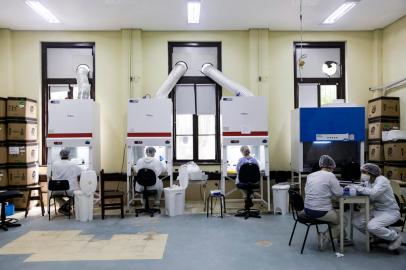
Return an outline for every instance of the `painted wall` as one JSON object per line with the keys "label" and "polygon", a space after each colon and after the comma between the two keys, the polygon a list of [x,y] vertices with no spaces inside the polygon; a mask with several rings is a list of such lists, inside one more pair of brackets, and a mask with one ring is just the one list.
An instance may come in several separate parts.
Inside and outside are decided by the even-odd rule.
{"label": "painted wall", "polygon": [[[402,79],[406,77],[406,16],[386,27],[383,31],[382,61],[383,69],[383,83],[386,84]],[[406,129],[406,84],[404,86],[392,91],[387,95],[392,96],[399,96],[401,105],[400,106],[401,116],[400,114],[401,129]]]}
{"label": "painted wall", "polygon": [[[168,74],[167,41],[222,41],[222,64],[224,73],[269,100],[271,148],[270,152],[272,170],[290,170],[290,112],[293,108],[293,41],[299,40],[299,34],[295,32],[277,32],[253,29],[248,31],[161,32],[146,32],[139,30],[127,30],[107,32],[72,32],[18,31],[0,30],[0,57],[11,57],[10,61],[0,64],[0,83],[8,85],[6,92],[2,90],[1,95],[25,96],[40,100],[41,86],[41,74],[40,41],[96,41],[96,99],[101,106],[102,167],[108,171],[121,170],[122,159],[126,129],[126,107],[128,96],[139,97],[147,93],[154,93]],[[303,35],[305,41],[346,41],[347,95],[348,101],[364,105],[371,96],[367,89],[372,85],[376,76],[373,66],[376,61],[373,32],[308,32]],[[12,67],[11,74],[3,75],[4,67]],[[130,75],[134,78],[133,82],[129,82]],[[258,82],[258,75],[263,79]]]}
{"label": "painted wall", "polygon": [[108,170],[119,170],[121,166],[126,124],[126,106],[127,94],[122,90],[121,69],[122,65],[121,61],[121,34],[119,31],[109,32],[77,32],[35,31],[11,31],[12,55],[12,77],[13,87],[6,92],[5,95],[12,96],[24,96],[38,100],[40,105],[41,97],[41,41],[81,41],[96,42],[96,99],[100,104],[101,108],[101,156],[102,166]]}

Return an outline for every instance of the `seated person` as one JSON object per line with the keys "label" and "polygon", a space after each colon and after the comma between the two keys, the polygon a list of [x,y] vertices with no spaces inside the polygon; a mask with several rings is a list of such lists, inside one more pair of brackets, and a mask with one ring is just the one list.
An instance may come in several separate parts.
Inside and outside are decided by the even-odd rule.
{"label": "seated person", "polygon": [[[163,189],[163,184],[162,180],[157,177],[166,171],[166,168],[162,162],[158,159],[154,157],[157,150],[153,147],[147,147],[146,150],[146,157],[144,157],[138,160],[134,168],[135,172],[137,172],[141,169],[145,168],[150,169],[154,171],[156,176],[156,184],[148,189],[153,190],[157,190],[157,194],[155,195],[154,204],[153,208],[154,207],[156,208],[160,206],[160,200]],[[136,191],[139,192],[143,192],[143,186],[142,186],[137,183],[136,184]]]}
{"label": "seated person", "polygon": [[238,176],[239,171],[242,165],[246,163],[252,163],[257,165],[258,166],[259,166],[258,162],[255,158],[250,155],[250,149],[249,147],[245,145],[246,146],[241,146],[240,151],[243,156],[238,161],[236,168],[237,175],[236,180],[236,184],[238,184],[239,183]]}
{"label": "seated person", "polygon": [[[333,238],[337,240],[339,239],[340,230],[339,219],[339,215],[338,211],[334,210],[332,204],[332,198],[341,196],[343,193],[343,189],[340,185],[335,175],[332,173],[336,166],[335,162],[329,155],[322,155],[319,160],[319,164],[320,170],[308,175],[305,187],[305,192],[304,211],[306,215],[312,218],[327,222],[330,224],[332,232]],[[329,240],[328,231],[318,234],[318,242],[320,250],[324,249]]]}
{"label": "seated person", "polygon": [[[68,180],[69,182],[70,188],[68,192],[67,191],[68,195],[73,195],[73,192],[80,189],[79,184],[79,180],[82,169],[76,164],[69,160],[70,155],[70,151],[68,149],[64,149],[60,151],[60,156],[61,160],[55,161],[52,165],[51,176],[51,180]],[[70,211],[69,207],[69,203],[62,198],[56,198],[56,201],[60,207],[58,212],[63,214],[68,215]],[[59,193],[65,194],[65,192],[61,192]]]}
{"label": "seated person", "polygon": [[376,164],[366,163],[361,168],[361,181],[364,182],[364,186],[355,186],[358,193],[369,196],[370,200],[373,204],[373,210],[370,216],[371,218],[368,222],[365,219],[365,215],[360,213],[353,221],[354,226],[363,233],[365,233],[365,223],[367,222],[367,229],[374,236],[391,242],[387,249],[394,250],[400,247],[403,238],[393,229],[387,227],[400,219],[399,207],[394,196],[389,180],[381,174],[381,170]]}

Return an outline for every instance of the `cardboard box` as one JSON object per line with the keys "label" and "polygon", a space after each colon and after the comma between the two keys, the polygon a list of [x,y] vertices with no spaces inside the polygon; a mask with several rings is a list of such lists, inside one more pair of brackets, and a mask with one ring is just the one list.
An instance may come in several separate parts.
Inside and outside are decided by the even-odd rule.
{"label": "cardboard box", "polygon": [[6,116],[6,103],[7,99],[5,98],[0,97],[0,118],[5,118]]}
{"label": "cardboard box", "polygon": [[7,162],[7,147],[5,143],[0,143],[0,165],[8,163]]}
{"label": "cardboard box", "polygon": [[388,141],[390,142],[384,142],[384,155],[385,161],[398,161],[403,162],[401,161],[406,161],[406,141],[398,141],[394,142]]}
{"label": "cardboard box", "polygon": [[10,118],[26,118],[34,120],[38,119],[37,118],[37,103],[35,100],[22,97],[9,97],[7,100],[7,117]]}
{"label": "cardboard box", "polygon": [[397,163],[399,164],[393,163],[385,163],[384,168],[384,174],[388,179],[405,181],[406,183],[406,163]]}
{"label": "cardboard box", "polygon": [[12,141],[36,141],[38,137],[38,125],[36,121],[30,120],[18,120],[15,119],[11,120],[7,120],[7,140]]}
{"label": "cardboard box", "polygon": [[38,162],[38,143],[15,143],[11,144],[8,144],[8,163],[11,164],[16,164],[20,163],[24,164],[29,163]]}
{"label": "cardboard box", "polygon": [[400,110],[399,97],[380,97],[370,100],[368,103],[368,119],[374,118],[377,117],[399,117],[400,115]]}
{"label": "cardboard box", "polygon": [[0,167],[0,187],[4,187],[8,185],[8,180],[7,169],[5,165],[1,166]]}
{"label": "cardboard box", "polygon": [[368,160],[374,162],[383,162],[384,160],[384,148],[382,142],[379,140],[375,141],[369,141],[368,144],[368,150],[369,148],[368,155]]}
{"label": "cardboard box", "polygon": [[6,122],[2,120],[0,120],[0,141],[5,141],[6,139],[7,130],[6,127]]}
{"label": "cardboard box", "polygon": [[24,186],[38,183],[38,165],[35,163],[29,163],[31,164],[19,165],[9,165],[8,168],[8,177],[9,185]]}
{"label": "cardboard box", "polygon": [[17,198],[15,198],[11,200],[15,207],[15,209],[20,209],[18,210],[26,209],[28,196],[28,191],[20,191],[23,193],[23,197]]}
{"label": "cardboard box", "polygon": [[368,139],[371,140],[380,140],[382,137],[382,131],[388,131],[392,129],[399,129],[400,124],[399,122],[399,118],[379,118],[377,119],[369,122],[368,127]]}

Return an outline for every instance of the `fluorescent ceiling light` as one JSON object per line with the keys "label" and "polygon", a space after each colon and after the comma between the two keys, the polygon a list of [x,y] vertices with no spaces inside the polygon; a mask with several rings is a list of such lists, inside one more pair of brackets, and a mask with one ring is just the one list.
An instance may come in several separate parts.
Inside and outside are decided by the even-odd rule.
{"label": "fluorescent ceiling light", "polygon": [[201,5],[200,1],[188,1],[187,5],[188,15],[188,23],[192,24],[193,23],[199,23],[200,13],[200,5]]}
{"label": "fluorescent ceiling light", "polygon": [[343,3],[340,7],[333,12],[328,18],[324,20],[323,24],[332,24],[339,20],[342,17],[347,13],[354,7],[356,6],[358,1],[357,2],[353,1],[350,1]]}
{"label": "fluorescent ceiling light", "polygon": [[38,14],[43,18],[50,23],[60,23],[60,22],[53,13],[49,10],[38,1],[28,1],[28,0],[24,2],[30,7]]}

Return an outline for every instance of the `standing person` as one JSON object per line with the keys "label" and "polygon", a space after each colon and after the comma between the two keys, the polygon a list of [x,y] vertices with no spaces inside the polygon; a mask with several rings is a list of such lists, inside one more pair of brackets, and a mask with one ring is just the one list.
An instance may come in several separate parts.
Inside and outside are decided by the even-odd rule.
{"label": "standing person", "polygon": [[389,250],[394,250],[400,247],[403,238],[393,229],[387,227],[400,219],[400,214],[399,207],[394,196],[394,194],[389,181],[386,177],[381,175],[381,170],[376,164],[366,163],[361,168],[361,179],[364,183],[364,186],[356,186],[357,192],[364,195],[368,195],[373,205],[373,210],[371,213],[371,218],[368,222],[363,214],[359,214],[353,221],[354,226],[363,233],[365,233],[365,223],[367,222],[367,230],[374,236],[391,242],[388,247]]}
{"label": "standing person", "polygon": [[[314,219],[327,222],[330,224],[332,232],[333,238],[337,240],[339,239],[340,230],[339,219],[339,215],[338,211],[334,210],[332,204],[332,198],[341,196],[343,193],[343,189],[340,185],[339,182],[333,172],[336,167],[335,161],[329,155],[322,155],[319,160],[319,164],[320,170],[308,175],[305,187],[305,192],[304,211],[306,215]],[[318,234],[318,242],[320,250],[324,249],[325,245],[329,240],[328,231]]]}
{"label": "standing person", "polygon": [[[69,196],[73,196],[73,192],[80,189],[79,184],[79,180],[82,169],[77,165],[70,160],[70,152],[67,148],[60,151],[60,156],[61,160],[56,161],[52,164],[51,175],[51,180],[68,180],[70,188],[67,192]],[[60,208],[59,208],[58,212],[68,216],[70,211],[69,206],[69,202],[64,200],[63,198],[56,198],[56,202],[57,202]],[[60,192],[64,194],[66,192]]]}
{"label": "standing person", "polygon": [[[147,147],[146,150],[146,156],[138,160],[135,167],[135,172],[137,172],[141,169],[145,168],[150,169],[154,171],[156,176],[156,182],[154,186],[148,189],[153,190],[157,190],[157,194],[155,196],[153,208],[159,208],[160,206],[160,200],[163,189],[163,183],[161,179],[159,179],[159,175],[160,175],[166,171],[166,167],[164,165],[159,159],[155,158],[156,149],[153,147]],[[136,184],[136,188],[137,192],[143,192],[143,186],[142,186],[137,183]]]}

